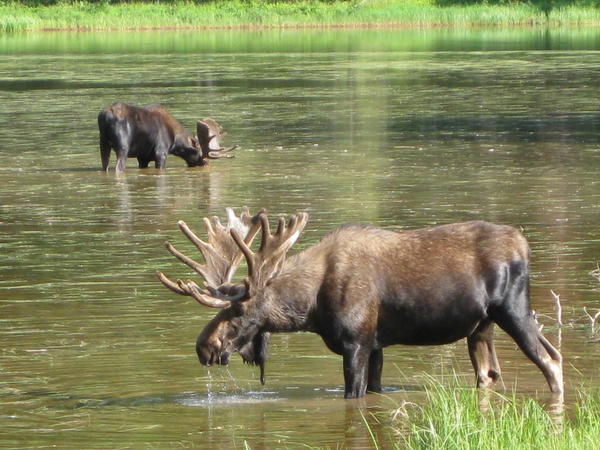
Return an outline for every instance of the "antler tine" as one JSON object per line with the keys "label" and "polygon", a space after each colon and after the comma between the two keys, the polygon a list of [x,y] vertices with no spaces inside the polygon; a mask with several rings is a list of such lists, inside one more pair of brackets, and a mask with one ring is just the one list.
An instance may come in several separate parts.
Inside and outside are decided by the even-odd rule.
{"label": "antler tine", "polygon": [[278,235],[282,234],[284,232],[286,228],[286,224],[285,217],[281,216],[280,216],[278,220],[278,225],[276,233]]}
{"label": "antler tine", "polygon": [[279,219],[279,225],[276,234],[272,238],[276,242],[279,249],[285,252],[296,242],[300,234],[303,230],[308,220],[308,214],[303,212],[302,212],[295,215],[290,216],[287,226],[283,217]]}
{"label": "antler tine", "polygon": [[295,230],[298,219],[298,215],[292,215],[289,219],[287,226],[284,217],[279,218],[279,224],[277,232],[277,235],[280,237],[288,236],[290,234],[290,230]]}
{"label": "antler tine", "polygon": [[228,296],[217,290],[211,289],[209,287],[209,292],[203,291],[197,284],[192,281],[184,282],[181,280],[172,281],[165,275],[161,272],[157,272],[158,279],[168,288],[178,294],[192,297],[201,304],[211,307],[218,308],[225,308],[233,301],[239,300],[244,295],[238,292],[237,295],[232,296]]}
{"label": "antler tine", "polygon": [[230,305],[234,298],[228,298],[224,295],[220,295],[219,291],[215,290],[208,293],[200,289],[198,285],[192,281],[184,282],[181,280],[177,280],[179,287],[188,295],[192,297],[201,304],[211,307],[220,308],[224,308]]}
{"label": "antler tine", "polygon": [[[247,206],[243,206],[241,210],[240,217],[243,220],[251,220],[252,217],[249,212],[249,208]],[[258,214],[266,212],[265,211],[265,209],[263,208],[262,207]],[[227,208],[227,210],[232,210],[232,208]]]}
{"label": "antler tine", "polygon": [[179,294],[183,295],[187,295],[185,291],[179,287],[178,283],[176,283],[172,281],[161,272],[157,271],[159,272],[156,272],[158,278],[166,287]]}
{"label": "antler tine", "polygon": [[208,238],[205,242],[191,230],[184,221],[179,221],[178,225],[183,233],[198,249],[204,257],[204,265],[198,262],[179,251],[169,242],[165,243],[167,250],[178,259],[187,265],[202,276],[205,282],[205,288],[201,288],[192,281],[184,282],[180,280],[172,281],[161,272],[157,273],[158,278],[167,288],[181,295],[191,296],[203,305],[220,308],[227,307],[233,301],[241,300],[246,297],[247,289],[246,284],[231,284],[230,282],[236,269],[244,256],[243,250],[232,236],[235,234],[246,248],[250,245],[260,226],[259,216],[266,212],[263,208],[256,216],[251,216],[248,207],[244,207],[238,217],[231,208],[227,208],[227,224],[222,224],[218,217],[204,218]]}
{"label": "antler tine", "polygon": [[[201,239],[181,220],[177,223],[183,233],[196,247],[204,257],[205,264],[200,263],[182,253],[169,243],[166,244],[168,250],[177,258],[202,276],[210,287],[216,288],[226,283],[230,282],[243,256],[235,242],[231,239],[229,230],[235,229],[243,236],[245,241],[250,243],[258,231],[260,225],[257,220],[258,214],[254,217],[250,215],[248,208],[244,206],[238,218],[232,208],[227,208],[227,224],[223,225],[218,217],[207,218],[203,219],[208,237],[208,242]],[[264,209],[260,210],[259,214],[264,214]]]}
{"label": "antler tine", "polygon": [[259,249],[256,253],[252,251],[236,230],[231,229],[231,234],[235,242],[246,258],[250,280],[250,288],[262,288],[266,283],[278,273],[281,268],[287,252],[297,240],[305,226],[308,219],[308,214],[304,213],[300,213],[292,215],[286,225],[286,219],[282,217],[278,220],[278,227],[275,234],[271,234],[268,218],[265,214],[260,214],[259,219],[262,232],[261,243]]}
{"label": "antler tine", "polygon": [[[188,257],[176,249],[170,242],[166,242],[165,245],[167,249],[171,254],[194,270],[203,277],[208,285],[214,286],[218,286],[222,284],[221,279],[218,272],[210,269],[207,265],[203,265]],[[203,254],[209,251],[207,245],[206,250],[202,250]],[[218,261],[223,264],[225,262]]]}
{"label": "antler tine", "polygon": [[270,226],[268,218],[266,214],[262,214],[259,218],[260,219],[262,235],[261,236],[261,242],[259,252],[263,252],[270,241],[272,236],[270,230]]}
{"label": "antler tine", "polygon": [[228,152],[232,151],[238,148],[238,145],[233,145],[235,146],[224,148],[226,147],[221,147],[217,149],[212,149],[208,152],[208,156],[206,156],[210,159],[233,158],[236,156],[232,154],[228,154]]}
{"label": "antler tine", "polygon": [[244,240],[248,243],[252,241],[258,231],[260,224],[257,219],[262,215],[266,213],[266,209],[261,208],[255,216],[251,216],[248,207],[244,206],[242,209],[239,217],[236,216],[232,208],[227,208],[226,210],[228,218],[228,229],[237,229],[244,232],[246,236]]}
{"label": "antler tine", "polygon": [[262,208],[255,216],[251,217],[247,207],[244,207],[240,216],[241,221],[243,222],[252,224],[244,240],[241,235],[238,227],[230,226],[230,233],[233,239],[242,253],[246,258],[249,265],[253,264],[252,263],[254,253],[249,246],[259,229],[261,229],[263,234],[262,240],[265,241],[265,225],[268,233],[268,228],[269,226],[266,214],[266,209]]}
{"label": "antler tine", "polygon": [[187,225],[183,220],[179,220],[177,223],[180,229],[193,244],[201,251],[202,248],[208,245],[193,232]]}
{"label": "antler tine", "polygon": [[[208,218],[204,218],[204,222],[209,236],[209,241],[208,243],[199,238],[187,225],[184,221],[180,220],[178,223],[180,229],[197,248],[202,254],[207,264],[221,267],[219,275],[209,280],[210,272],[206,265],[202,265],[183,255],[185,259],[180,258],[177,254],[173,254],[198,273],[203,276],[209,285],[217,286],[230,280],[240,261],[229,261],[229,270],[224,267],[228,262],[223,258],[219,258],[215,253],[215,246],[213,245],[218,238],[215,229],[216,227],[223,235],[226,229],[221,224],[219,220],[215,217],[212,224]],[[188,260],[193,263],[195,265],[188,264]]]}
{"label": "antler tine", "polygon": [[248,267],[248,272],[250,276],[254,271],[254,266],[255,268],[254,262],[256,254],[251,250],[249,246],[245,241],[240,235],[237,229],[231,229],[230,232],[233,239],[244,256],[246,260]]}

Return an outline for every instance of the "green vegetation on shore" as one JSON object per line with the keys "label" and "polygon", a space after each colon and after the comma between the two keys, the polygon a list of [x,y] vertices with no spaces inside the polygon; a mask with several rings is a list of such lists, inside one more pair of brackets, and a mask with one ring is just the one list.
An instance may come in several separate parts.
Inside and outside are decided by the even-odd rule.
{"label": "green vegetation on shore", "polygon": [[393,26],[402,27],[471,26],[503,26],[548,24],[553,25],[581,25],[600,24],[600,8],[591,0],[573,4],[559,3],[555,0],[538,0],[531,3],[510,2],[495,4],[466,1],[455,3],[446,0],[441,7],[438,0],[336,0],[326,1],[310,0],[286,1],[235,0],[195,3],[191,2],[155,3],[65,2],[44,6],[30,6],[26,3],[0,1],[0,32],[60,29],[73,30],[92,30],[174,28],[182,29],[275,27],[280,28]]}
{"label": "green vegetation on shore", "polygon": [[[581,392],[573,410],[566,412],[556,405],[542,406],[538,401],[531,398],[521,399],[512,394],[507,397],[497,393],[434,385],[427,388],[427,402],[423,405],[405,403],[394,412],[391,427],[398,440],[397,448],[420,449],[474,449],[483,450],[540,448],[549,449],[587,449],[596,447],[600,436],[600,391]],[[376,418],[380,422],[385,422],[385,418]]]}

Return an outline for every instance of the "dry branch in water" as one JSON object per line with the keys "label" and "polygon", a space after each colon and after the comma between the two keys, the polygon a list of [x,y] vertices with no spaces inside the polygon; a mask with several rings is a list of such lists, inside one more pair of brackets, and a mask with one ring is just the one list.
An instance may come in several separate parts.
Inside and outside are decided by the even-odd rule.
{"label": "dry branch in water", "polygon": [[537,313],[535,310],[532,310],[532,313],[536,322],[539,325],[538,330],[542,331],[544,324],[541,324],[537,317],[543,317],[552,320],[556,320],[557,324],[559,327],[563,325],[562,318],[562,308],[560,300],[560,296],[551,289],[551,293],[554,299],[555,306],[556,318],[554,319],[551,315]]}
{"label": "dry branch in water", "polygon": [[562,328],[563,324],[562,319],[562,308],[560,300],[560,296],[551,289],[551,293],[554,299],[555,306],[556,318],[555,319],[549,315],[543,314],[538,314],[534,309],[532,312],[535,321],[538,326],[539,333],[540,331],[541,333],[545,325],[539,321],[537,317],[542,317],[546,318],[550,320],[556,320],[557,326],[557,344],[560,351],[562,340]]}
{"label": "dry branch in water", "polygon": [[560,296],[556,294],[552,289],[551,291],[550,291],[553,297],[555,302],[556,318],[558,325],[561,326],[563,325],[562,318],[562,307],[560,301]]}
{"label": "dry branch in water", "polygon": [[[599,310],[593,315],[589,313],[588,312],[586,307],[583,307],[584,311],[586,315],[590,321],[591,325],[591,331],[592,337],[595,333],[595,324],[599,317],[600,319],[600,310]],[[600,265],[598,262],[597,264],[597,268],[591,271],[589,274],[600,282]]]}
{"label": "dry branch in water", "polygon": [[585,313],[589,319],[591,324],[591,332],[593,336],[595,333],[595,324],[599,317],[600,319],[600,310],[598,310],[592,317],[592,314],[588,313],[587,308],[585,307],[583,308]]}
{"label": "dry branch in water", "polygon": [[600,282],[600,265],[598,262],[597,264],[597,268],[594,270],[590,272],[590,275],[595,278]]}
{"label": "dry branch in water", "polygon": [[538,326],[538,331],[542,331],[544,327],[544,324],[540,323],[539,319],[538,321],[538,316],[537,311],[533,310],[531,312],[533,316],[535,322]]}

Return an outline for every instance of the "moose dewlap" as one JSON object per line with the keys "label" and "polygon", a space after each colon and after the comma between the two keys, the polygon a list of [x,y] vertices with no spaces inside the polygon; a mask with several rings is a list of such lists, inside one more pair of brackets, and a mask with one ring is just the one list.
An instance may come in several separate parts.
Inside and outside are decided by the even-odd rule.
{"label": "moose dewlap", "polygon": [[[167,243],[167,249],[204,278],[204,287],[193,282],[173,281],[158,272],[160,282],[176,293],[193,297],[201,304],[221,309],[198,336],[196,350],[202,365],[227,364],[232,353],[238,352],[246,362],[259,365],[263,382],[268,339],[273,332],[311,331],[320,335],[329,349],[342,356],[346,398],[360,397],[368,391],[380,392],[384,347],[394,344],[417,345],[447,344],[466,337],[478,387],[489,387],[500,377],[500,369],[493,344],[493,324],[498,324],[518,345],[527,357],[542,371],[552,392],[563,394],[562,356],[539,332],[529,305],[528,244],[522,234],[512,227],[479,221],[452,224],[409,231],[392,231],[364,225],[344,225],[325,235],[319,242],[297,254],[288,257],[287,252],[297,240],[307,223],[308,214],[300,213],[279,221],[277,230],[272,234],[264,209],[252,217],[246,207],[238,216],[228,207],[226,226],[218,218],[204,219],[209,241],[203,241],[180,220],[179,228],[199,250],[205,261],[202,265],[186,256]],[[248,277],[240,283],[231,282],[235,271],[243,258],[248,265]],[[259,230],[262,234],[259,248],[253,252],[251,244]]]}

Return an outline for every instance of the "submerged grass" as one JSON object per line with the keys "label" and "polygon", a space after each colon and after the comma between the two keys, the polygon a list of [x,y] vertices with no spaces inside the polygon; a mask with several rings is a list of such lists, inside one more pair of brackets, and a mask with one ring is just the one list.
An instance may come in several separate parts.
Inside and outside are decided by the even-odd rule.
{"label": "submerged grass", "polygon": [[474,390],[461,390],[456,388],[434,385],[427,389],[427,403],[422,407],[405,408],[402,421],[392,424],[398,438],[396,447],[414,449],[442,449],[453,448],[485,450],[542,448],[547,449],[584,449],[595,448],[600,440],[600,395],[598,391],[582,393],[573,411],[564,418],[562,413],[543,406],[534,399],[520,399],[514,395],[506,397],[496,393],[490,393],[490,408],[482,408],[482,392]]}
{"label": "submerged grass", "polygon": [[379,26],[432,27],[437,26],[498,26],[548,24],[600,24],[600,9],[582,6],[571,6],[553,9],[548,17],[539,9],[529,4],[488,5],[478,4],[441,7],[432,0],[336,0],[324,2],[316,0],[302,0],[291,2],[281,2],[232,0],[221,2],[196,3],[184,2],[171,4],[151,3],[102,3],[66,2],[51,6],[29,6],[0,0],[0,31],[25,31],[49,29],[77,29],[96,30],[119,29],[170,28],[286,27]]}

